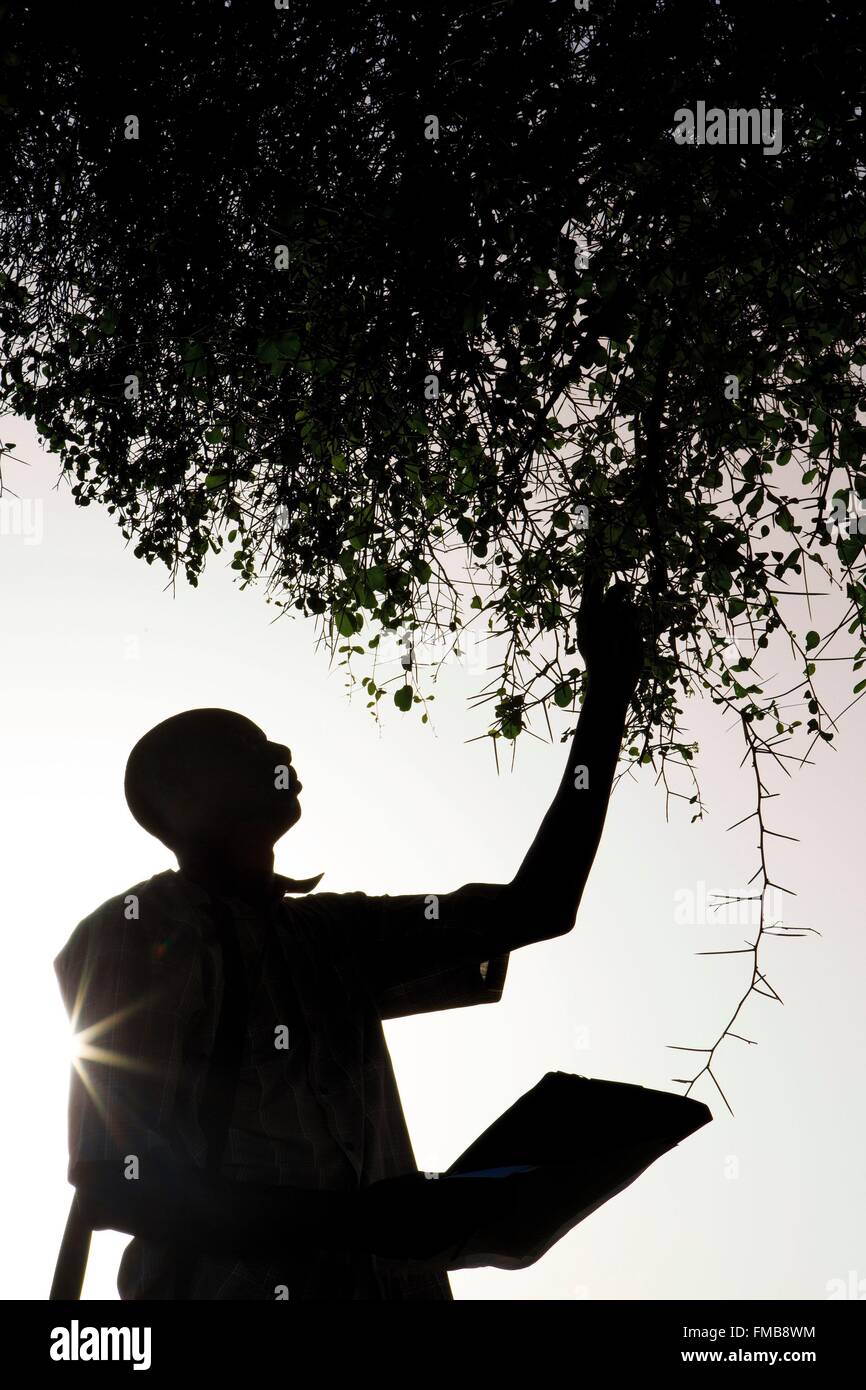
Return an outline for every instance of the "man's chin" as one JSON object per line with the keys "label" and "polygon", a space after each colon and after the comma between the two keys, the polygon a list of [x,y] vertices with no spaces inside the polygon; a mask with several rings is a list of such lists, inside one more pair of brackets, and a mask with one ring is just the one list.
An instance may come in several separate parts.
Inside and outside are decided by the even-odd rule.
{"label": "man's chin", "polygon": [[295,801],[292,807],[287,810],[284,817],[281,818],[276,828],[277,838],[283,835],[296,824],[301,817],[302,813],[301,807],[299,802]]}

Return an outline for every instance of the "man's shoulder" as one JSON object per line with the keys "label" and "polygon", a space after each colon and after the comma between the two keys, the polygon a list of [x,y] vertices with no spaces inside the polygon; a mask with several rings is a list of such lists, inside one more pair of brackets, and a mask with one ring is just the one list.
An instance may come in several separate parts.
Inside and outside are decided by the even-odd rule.
{"label": "man's shoulder", "polygon": [[343,891],[320,890],[296,896],[290,895],[283,900],[294,905],[312,905],[314,909],[335,910],[351,910],[353,906],[361,906],[370,900],[370,895],[361,890]]}
{"label": "man's shoulder", "polygon": [[328,891],[309,893],[302,896],[288,896],[283,898],[282,902],[292,915],[316,923],[340,925],[361,922],[376,900],[361,890],[357,891],[337,892]]}
{"label": "man's shoulder", "polygon": [[169,924],[182,928],[189,919],[189,902],[179,875],[168,869],[139,882],[107,899],[78,922],[55,962],[55,966],[89,951],[111,950],[115,946],[128,948],[138,942],[147,947],[156,939],[163,937]]}
{"label": "man's shoulder", "polygon": [[165,870],[139,882],[107,899],[80,921],[76,929],[91,926],[96,928],[119,921],[140,921],[146,927],[149,920],[184,912],[188,905],[189,900],[180,875],[173,870]]}
{"label": "man's shoulder", "polygon": [[286,897],[282,899],[284,925],[306,941],[311,951],[325,949],[332,955],[341,956],[347,952],[354,953],[360,941],[366,937],[377,900],[362,891],[333,892],[327,891]]}

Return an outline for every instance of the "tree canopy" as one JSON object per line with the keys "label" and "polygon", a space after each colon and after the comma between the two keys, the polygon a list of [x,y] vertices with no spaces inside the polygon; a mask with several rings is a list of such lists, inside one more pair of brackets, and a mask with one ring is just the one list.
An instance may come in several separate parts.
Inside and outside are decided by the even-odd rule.
{"label": "tree canopy", "polygon": [[[60,461],[79,505],[106,504],[138,555],[196,583],[209,554],[226,554],[243,585],[262,577],[273,602],[315,616],[363,681],[374,713],[384,697],[425,714],[434,672],[413,667],[386,681],[374,661],[383,630],[441,631],[454,644],[472,627],[497,634],[499,658],[484,687],[493,739],[513,740],[551,706],[572,710],[583,690],[574,623],[587,568],[632,585],[653,641],[629,725],[629,757],[686,772],[686,797],[701,811],[681,704],[699,690],[738,714],[751,757],[778,756],[781,742],[833,738],[815,673],[836,636],[856,669],[866,656],[864,406],[864,42],[860,20],[829,0],[793,0],[783,7],[709,0],[545,0],[444,4],[164,4],[132,0],[105,21],[100,7],[79,6],[46,20],[36,4],[5,11],[0,108],[0,322],[3,406],[32,420]],[[803,626],[798,595],[820,581],[840,590],[843,616],[827,630]],[[750,141],[732,143],[705,124],[684,140],[681,112],[741,113]],[[764,681],[761,663],[770,647],[788,663],[781,684]],[[768,117],[778,149],[744,120],[751,109]]]}

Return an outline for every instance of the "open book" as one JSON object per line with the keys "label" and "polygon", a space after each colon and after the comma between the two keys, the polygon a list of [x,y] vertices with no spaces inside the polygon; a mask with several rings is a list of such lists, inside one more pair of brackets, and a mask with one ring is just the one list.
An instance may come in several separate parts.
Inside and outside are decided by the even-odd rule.
{"label": "open book", "polygon": [[447,1266],[451,1270],[487,1266],[518,1270],[533,1264],[574,1226],[630,1184],[658,1158],[713,1119],[706,1105],[686,1097],[629,1084],[583,1077],[561,1072],[549,1072],[485,1131],[441,1176],[442,1180],[470,1181],[476,1176],[493,1177],[522,1173],[510,1210],[493,1225],[474,1233]]}

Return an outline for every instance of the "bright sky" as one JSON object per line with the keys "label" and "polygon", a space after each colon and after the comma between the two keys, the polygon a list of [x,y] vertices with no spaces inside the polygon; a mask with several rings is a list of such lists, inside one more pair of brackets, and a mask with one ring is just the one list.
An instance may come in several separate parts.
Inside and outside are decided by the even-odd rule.
{"label": "bright sky", "polygon": [[[6,462],[3,480],[21,499],[1,505],[0,554],[5,593],[2,731],[5,967],[0,980],[6,1122],[2,1152],[3,1298],[46,1298],[71,1192],[66,1182],[66,1102],[71,1038],[51,962],[79,920],[109,897],[175,862],[133,822],[123,802],[122,771],[132,742],[160,719],[188,707],[234,708],[289,745],[303,782],[303,819],[277,846],[277,869],[298,877],[326,870],[322,889],[379,893],[446,891],[467,882],[511,879],[555,791],[567,756],[564,746],[522,739],[515,770],[496,773],[488,740],[465,742],[485,729],[485,712],[466,708],[484,673],[454,663],[442,672],[433,732],[391,707],[377,730],[359,688],[351,702],[305,620],[279,619],[259,588],[241,593],[216,559],[199,589],[165,590],[166,571],[137,561],[102,508],[77,509],[27,425],[6,419],[1,434],[32,467]],[[785,1005],[752,999],[740,1028],[760,1045],[726,1041],[718,1066],[735,1118],[705,1080],[695,1094],[710,1105],[716,1119],[568,1235],[532,1268],[519,1273],[486,1269],[450,1275],[456,1299],[822,1298],[866,1295],[862,1074],[864,1056],[861,790],[866,766],[861,704],[843,724],[838,751],[820,750],[772,804],[771,825],[801,842],[771,841],[777,876],[799,895],[785,900],[784,919],[823,933],[768,943],[763,961]],[[663,797],[651,778],[619,785],[576,927],[568,936],[513,953],[502,1003],[389,1022],[385,1028],[420,1169],[439,1170],[548,1071],[559,1070],[677,1091],[670,1078],[695,1071],[691,1057],[668,1044],[705,1046],[714,1041],[743,990],[748,957],[700,957],[695,952],[743,945],[750,928],[708,921],[683,924],[683,905],[709,892],[742,892],[755,866],[752,826],[725,834],[754,804],[737,734],[712,707],[696,706],[689,714],[702,743],[701,780],[710,816],[693,827],[684,803],[665,824]],[[101,1232],[94,1239],[85,1298],[114,1298],[116,1270],[127,1236]],[[841,709],[852,681],[832,666]]]}

